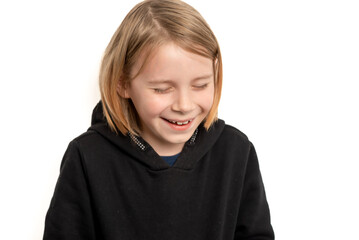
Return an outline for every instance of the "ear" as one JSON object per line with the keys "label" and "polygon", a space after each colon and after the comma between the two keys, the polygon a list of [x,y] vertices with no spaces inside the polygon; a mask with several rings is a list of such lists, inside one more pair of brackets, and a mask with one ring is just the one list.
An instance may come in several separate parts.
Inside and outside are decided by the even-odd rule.
{"label": "ear", "polygon": [[218,62],[218,57],[216,57],[213,62],[215,67],[216,65],[217,67],[219,60]]}
{"label": "ear", "polygon": [[121,78],[123,77],[121,77],[117,84],[117,93],[123,98],[130,98],[130,96],[128,92],[128,83],[124,83],[123,79]]}

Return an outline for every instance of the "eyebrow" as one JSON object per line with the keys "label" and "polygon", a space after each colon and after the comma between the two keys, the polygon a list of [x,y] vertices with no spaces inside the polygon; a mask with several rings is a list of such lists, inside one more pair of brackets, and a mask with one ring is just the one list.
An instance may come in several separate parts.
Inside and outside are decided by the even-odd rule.
{"label": "eyebrow", "polygon": [[[174,82],[172,80],[162,79],[151,79],[153,80],[149,80],[148,83],[153,84],[161,84],[170,83]],[[204,79],[207,79],[213,77],[213,74],[209,74],[201,76],[200,76],[193,79],[191,80],[194,81],[200,80]]]}

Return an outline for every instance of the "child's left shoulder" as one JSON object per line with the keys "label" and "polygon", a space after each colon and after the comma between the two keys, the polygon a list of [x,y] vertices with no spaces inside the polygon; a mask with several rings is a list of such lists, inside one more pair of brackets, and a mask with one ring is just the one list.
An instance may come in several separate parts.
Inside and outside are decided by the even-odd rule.
{"label": "child's left shoulder", "polygon": [[250,144],[250,142],[246,134],[245,135],[242,131],[235,127],[231,125],[225,123],[222,134],[221,135],[222,140],[226,140],[227,141],[241,143],[246,144]]}

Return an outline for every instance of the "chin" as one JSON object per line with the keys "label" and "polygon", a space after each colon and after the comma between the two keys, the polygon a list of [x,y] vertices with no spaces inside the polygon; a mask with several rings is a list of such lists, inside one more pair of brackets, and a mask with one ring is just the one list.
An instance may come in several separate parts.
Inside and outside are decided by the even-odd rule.
{"label": "chin", "polygon": [[194,131],[189,132],[191,133],[187,133],[181,136],[177,136],[172,138],[173,139],[169,139],[169,143],[170,142],[174,144],[181,144],[185,143],[190,139],[193,134]]}

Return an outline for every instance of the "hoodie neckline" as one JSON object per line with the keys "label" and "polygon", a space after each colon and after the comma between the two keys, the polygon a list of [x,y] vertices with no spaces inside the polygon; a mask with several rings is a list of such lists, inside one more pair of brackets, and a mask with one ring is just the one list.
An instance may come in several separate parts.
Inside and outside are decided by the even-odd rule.
{"label": "hoodie neckline", "polygon": [[185,144],[179,156],[173,166],[171,166],[157,154],[153,148],[143,139],[139,136],[135,136],[131,134],[124,135],[120,133],[118,134],[111,130],[107,123],[103,113],[102,103],[100,101],[93,110],[91,126],[87,131],[95,131],[116,147],[127,153],[129,155],[134,159],[152,170],[157,171],[171,169],[171,168],[175,169],[190,170],[194,168],[197,163],[213,146],[222,132],[225,124],[223,120],[218,120],[211,126],[209,130],[205,129],[202,124],[197,128],[192,136]]}

